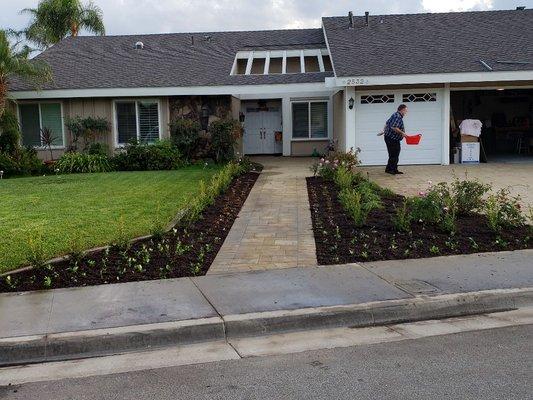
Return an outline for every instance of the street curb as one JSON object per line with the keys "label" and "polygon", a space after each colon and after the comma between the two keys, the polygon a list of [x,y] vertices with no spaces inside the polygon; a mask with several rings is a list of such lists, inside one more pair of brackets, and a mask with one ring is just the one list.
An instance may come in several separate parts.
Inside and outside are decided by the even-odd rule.
{"label": "street curb", "polygon": [[16,337],[0,339],[0,366],[64,360],[117,354],[130,351],[137,351],[179,345],[225,340],[224,324],[222,319],[217,317],[141,325],[52,334],[39,336]]}
{"label": "street curb", "polygon": [[387,325],[399,323],[433,319],[437,319],[507,311],[533,304],[533,288],[503,289],[435,296],[422,296],[406,299],[372,302],[361,304],[278,311],[224,316],[227,339],[274,334],[295,331],[344,327],[361,327]]}
{"label": "street curb", "polygon": [[372,302],[361,304],[323,307],[241,314],[182,321],[53,334],[38,336],[15,337],[0,339],[0,367],[12,365],[93,357],[203,342],[217,341],[298,331],[344,327],[361,327],[385,325],[407,322],[455,317],[513,310],[533,304],[533,287],[520,289],[503,289],[434,296],[420,296],[406,299]]}

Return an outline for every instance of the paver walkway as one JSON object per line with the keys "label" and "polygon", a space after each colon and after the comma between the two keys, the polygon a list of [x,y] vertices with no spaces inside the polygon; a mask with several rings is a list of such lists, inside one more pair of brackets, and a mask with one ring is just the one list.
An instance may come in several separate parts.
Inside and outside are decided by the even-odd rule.
{"label": "paver walkway", "polygon": [[384,173],[384,167],[362,167],[361,170],[377,183],[382,186],[387,187],[397,193],[405,195],[416,195],[421,191],[427,189],[429,179],[434,183],[446,181],[451,182],[456,177],[463,180],[466,173],[469,178],[476,178],[483,182],[492,184],[495,191],[508,186],[512,194],[521,196],[524,205],[533,205],[533,163],[487,163],[489,164],[439,166],[441,165],[403,166],[399,168],[406,174],[393,176]]}
{"label": "paver walkway", "polygon": [[264,165],[264,169],[251,192],[210,269],[208,274],[297,267],[304,266],[317,266],[316,253],[305,177],[312,175],[309,169],[312,161],[308,158],[266,157],[258,157],[254,160]]}

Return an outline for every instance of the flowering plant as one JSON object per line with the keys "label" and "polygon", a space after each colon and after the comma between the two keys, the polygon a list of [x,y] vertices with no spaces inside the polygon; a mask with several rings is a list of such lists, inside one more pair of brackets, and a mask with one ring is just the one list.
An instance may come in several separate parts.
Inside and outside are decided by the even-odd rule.
{"label": "flowering plant", "polygon": [[350,171],[352,171],[359,163],[358,154],[362,151],[358,148],[354,150],[352,147],[348,152],[334,151],[319,159],[311,168],[311,170],[315,176],[320,176],[327,180],[332,180],[335,172],[339,167],[343,167]]}

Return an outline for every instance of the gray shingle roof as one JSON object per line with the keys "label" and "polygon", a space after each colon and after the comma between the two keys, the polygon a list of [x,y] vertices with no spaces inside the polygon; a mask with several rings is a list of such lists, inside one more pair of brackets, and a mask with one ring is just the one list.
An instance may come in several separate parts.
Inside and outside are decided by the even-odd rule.
{"label": "gray shingle roof", "polygon": [[[354,29],[349,29],[349,17],[330,17],[322,18],[335,70],[336,77],[465,72],[486,72],[487,70],[478,60],[484,60],[496,71],[508,71],[533,70],[533,10],[494,11],[453,13],[370,16],[370,24],[366,27],[364,15],[355,17]],[[526,61],[532,64],[502,64],[495,61]]]}
{"label": "gray shingle roof", "polygon": [[[242,50],[326,48],[322,29],[302,29],[297,30],[246,31],[236,32],[188,33],[140,35],[66,38],[37,57],[49,63],[53,72],[54,82],[43,87],[43,89],[74,89],[202,86],[321,82],[333,73],[311,73],[303,74],[230,76],[236,52]],[[11,90],[32,90],[33,87],[15,78],[11,83]],[[136,50],[133,45],[138,41],[144,42],[144,50]],[[210,36],[210,40],[206,40],[205,36]]]}

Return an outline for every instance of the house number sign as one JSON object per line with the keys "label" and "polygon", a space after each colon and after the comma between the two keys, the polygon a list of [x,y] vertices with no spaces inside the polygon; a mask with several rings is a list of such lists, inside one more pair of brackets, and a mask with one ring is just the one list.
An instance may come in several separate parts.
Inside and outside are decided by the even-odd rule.
{"label": "house number sign", "polygon": [[354,86],[361,85],[368,85],[369,83],[369,79],[367,78],[350,78],[346,80],[346,85]]}

